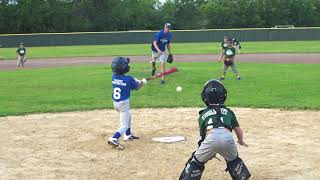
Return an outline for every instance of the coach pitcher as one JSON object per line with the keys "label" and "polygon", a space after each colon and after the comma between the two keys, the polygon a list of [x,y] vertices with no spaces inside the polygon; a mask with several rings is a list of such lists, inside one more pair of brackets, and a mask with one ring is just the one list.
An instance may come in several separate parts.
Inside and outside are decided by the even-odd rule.
{"label": "coach pitcher", "polygon": [[[164,28],[165,29],[161,30],[155,34],[154,39],[154,40],[151,46],[152,52],[152,76],[155,75],[156,69],[156,62],[160,60],[161,64],[161,72],[164,73],[165,71],[165,64],[167,59],[166,50],[166,45],[169,53],[170,55],[171,53],[171,47],[170,45],[172,37],[172,33],[170,32],[171,26],[171,24],[169,23],[165,23]],[[161,76],[161,82],[159,83],[163,84],[165,83],[164,79],[164,75]]]}

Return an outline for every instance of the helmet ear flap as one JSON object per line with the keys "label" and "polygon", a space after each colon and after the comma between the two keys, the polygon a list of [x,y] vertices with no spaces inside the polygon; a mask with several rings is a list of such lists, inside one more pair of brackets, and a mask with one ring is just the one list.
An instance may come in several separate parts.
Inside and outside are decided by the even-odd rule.
{"label": "helmet ear flap", "polygon": [[205,96],[204,92],[201,93],[202,100],[208,107],[210,103],[208,102],[206,97]]}
{"label": "helmet ear flap", "polygon": [[123,74],[124,74],[130,71],[130,66],[128,65],[126,65],[123,70]]}
{"label": "helmet ear flap", "polygon": [[223,90],[221,94],[220,95],[219,100],[219,104],[224,104],[224,103],[227,98],[227,91],[223,86]]}

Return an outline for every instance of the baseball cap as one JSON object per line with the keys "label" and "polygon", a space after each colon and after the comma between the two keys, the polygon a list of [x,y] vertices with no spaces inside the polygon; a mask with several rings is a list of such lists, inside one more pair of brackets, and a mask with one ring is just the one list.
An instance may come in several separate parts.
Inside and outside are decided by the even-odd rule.
{"label": "baseball cap", "polygon": [[22,43],[21,41],[20,45],[24,45],[23,41]]}
{"label": "baseball cap", "polygon": [[164,27],[171,29],[171,24],[169,23],[165,23]]}

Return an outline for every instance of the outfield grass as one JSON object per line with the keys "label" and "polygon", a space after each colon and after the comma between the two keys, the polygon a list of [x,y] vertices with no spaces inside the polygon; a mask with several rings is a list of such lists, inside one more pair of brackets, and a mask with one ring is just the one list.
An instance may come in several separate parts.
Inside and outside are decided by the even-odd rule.
{"label": "outfield grass", "polygon": [[[103,56],[126,55],[150,55],[150,44],[133,44],[131,45],[107,45],[85,46],[67,46],[45,47],[27,47],[28,57],[31,58],[62,57],[70,57],[93,56]],[[269,41],[267,42],[242,42],[242,53],[309,53],[311,52],[320,53],[320,41]],[[211,43],[172,43],[172,52],[175,54],[203,54],[220,53],[220,42],[213,42]],[[15,52],[17,48],[0,48],[0,60],[7,59],[15,59],[16,55]]]}
{"label": "outfield grass", "polygon": [[[98,66],[86,66],[42,69],[34,69],[19,71],[0,71],[0,116],[15,115],[20,115],[28,113],[45,112],[51,112],[113,108],[111,98],[112,87],[111,84],[111,72],[109,65],[105,66],[100,65]],[[320,109],[320,95],[318,92],[320,88],[320,80],[319,71],[320,65],[294,64],[283,64],[241,63],[238,67],[243,79],[240,81],[235,80],[230,70],[224,83],[228,91],[228,99],[226,104],[231,106],[244,107],[285,108],[288,109]],[[179,68],[179,72],[168,76],[167,83],[163,86],[159,85],[159,80],[150,81],[143,89],[133,92],[131,100],[131,104],[133,108],[169,107],[199,107],[204,106],[200,98],[200,94],[203,84],[208,80],[212,78],[216,78],[220,76],[221,64],[208,62],[206,63],[174,63]],[[149,64],[139,63],[131,65],[132,72],[130,74],[138,78],[142,78],[148,76],[150,72]],[[176,93],[175,88],[179,85],[183,87],[182,93]]]}

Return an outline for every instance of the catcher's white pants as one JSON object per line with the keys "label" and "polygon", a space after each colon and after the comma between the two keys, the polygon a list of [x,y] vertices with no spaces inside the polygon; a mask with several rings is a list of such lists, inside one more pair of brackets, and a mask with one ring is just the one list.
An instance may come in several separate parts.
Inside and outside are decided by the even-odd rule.
{"label": "catcher's white pants", "polygon": [[197,149],[195,153],[195,157],[201,162],[205,163],[211,159],[216,156],[217,153],[221,155],[226,161],[230,161],[234,160],[237,156],[237,148],[235,143],[231,132],[222,127],[223,128],[215,128],[209,133],[205,139],[201,144],[201,146]]}
{"label": "catcher's white pants", "polygon": [[120,128],[116,131],[118,132],[122,135],[123,134],[129,129],[127,128],[131,128],[131,121],[130,104],[130,99],[126,99],[128,100],[121,101],[119,102],[113,101],[114,108],[120,113]]}
{"label": "catcher's white pants", "polygon": [[24,67],[24,56],[18,56],[17,63],[17,67],[21,67],[20,66]]}
{"label": "catcher's white pants", "polygon": [[167,59],[166,51],[163,51],[162,54],[160,54],[156,52],[152,51],[152,62],[156,62],[160,60],[161,63],[166,63]]}

